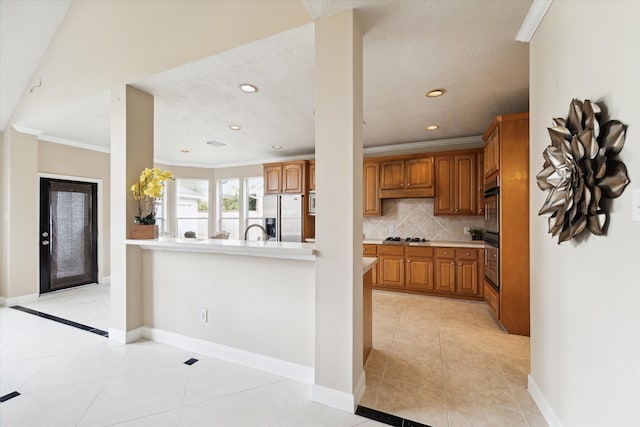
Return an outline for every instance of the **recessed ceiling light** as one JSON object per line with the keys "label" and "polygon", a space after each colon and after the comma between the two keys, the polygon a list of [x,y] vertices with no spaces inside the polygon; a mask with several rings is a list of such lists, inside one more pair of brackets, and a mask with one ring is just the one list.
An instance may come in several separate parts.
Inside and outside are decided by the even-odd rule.
{"label": "recessed ceiling light", "polygon": [[254,85],[246,83],[244,83],[239,85],[240,90],[246,93],[254,93],[258,91],[258,87]]}
{"label": "recessed ceiling light", "polygon": [[438,129],[440,127],[437,125],[430,125],[426,127],[426,130],[431,131]]}
{"label": "recessed ceiling light", "polygon": [[278,150],[284,148],[280,145],[272,145],[272,149]]}
{"label": "recessed ceiling light", "polygon": [[184,148],[179,151],[182,153],[188,153],[191,151],[188,149]]}
{"label": "recessed ceiling light", "polygon": [[222,147],[227,146],[227,144],[219,141],[212,140],[210,141],[209,141],[204,142],[208,145],[215,147]]}
{"label": "recessed ceiling light", "polygon": [[438,97],[443,95],[447,92],[446,91],[445,89],[435,89],[428,92],[427,92],[426,96],[429,97]]}
{"label": "recessed ceiling light", "polygon": [[235,130],[236,131],[241,129],[241,126],[239,125],[233,124],[228,127],[232,130]]}

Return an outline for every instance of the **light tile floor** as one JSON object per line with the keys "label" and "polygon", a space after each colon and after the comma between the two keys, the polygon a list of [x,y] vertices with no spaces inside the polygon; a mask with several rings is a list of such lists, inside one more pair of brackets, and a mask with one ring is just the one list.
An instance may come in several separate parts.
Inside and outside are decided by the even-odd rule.
{"label": "light tile floor", "polygon": [[[149,341],[142,341],[124,346],[99,336],[11,309],[0,308],[0,396],[18,389],[23,395],[0,404],[0,426],[84,426],[107,425],[150,426],[322,426],[381,425],[372,421],[311,402],[309,385]],[[529,338],[506,334],[496,323],[484,303],[374,291],[374,349],[366,367],[367,387],[362,405],[437,427],[480,426],[547,426],[526,389],[526,377],[529,371]],[[103,329],[108,329],[109,284],[85,286],[46,295],[26,307]],[[200,361],[190,367],[182,363],[193,356]]]}
{"label": "light tile floor", "polygon": [[547,425],[526,389],[529,370],[529,338],[506,333],[492,318],[486,303],[378,291],[374,291],[373,300],[374,335],[373,340],[374,348],[365,368],[367,373],[367,388],[360,404],[435,427],[504,426],[542,427]]}
{"label": "light tile floor", "polygon": [[[100,336],[9,308],[0,308],[0,396],[17,390],[21,395],[0,404],[0,423],[3,427],[44,426],[226,426],[365,426],[382,425],[373,421],[319,404],[311,401],[311,385],[279,377],[265,372],[210,358],[161,344],[143,340],[125,346]],[[193,357],[200,360],[189,367],[183,362]]]}

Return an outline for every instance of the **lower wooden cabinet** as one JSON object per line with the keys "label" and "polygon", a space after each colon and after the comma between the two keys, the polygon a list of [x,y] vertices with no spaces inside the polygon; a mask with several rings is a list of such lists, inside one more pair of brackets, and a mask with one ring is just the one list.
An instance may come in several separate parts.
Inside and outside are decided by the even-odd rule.
{"label": "lower wooden cabinet", "polygon": [[[377,257],[377,244],[363,244],[363,257]],[[372,266],[371,272],[372,270],[372,285],[377,285],[378,271],[378,265],[377,263]]]}
{"label": "lower wooden cabinet", "polygon": [[[376,287],[382,289],[459,297],[463,297],[477,300],[482,298],[484,289],[480,284],[484,274],[482,258],[483,254],[481,250],[474,248],[450,248],[377,245],[377,254],[379,261],[377,265],[377,280]],[[364,252],[372,256],[374,252],[373,245],[365,245]]]}
{"label": "lower wooden cabinet", "polygon": [[500,319],[500,301],[499,294],[492,285],[485,281],[484,282],[484,299],[488,304],[491,308],[493,312],[496,319]]}
{"label": "lower wooden cabinet", "polygon": [[405,287],[404,254],[404,246],[388,246],[380,245],[378,248],[378,286],[401,288]]}
{"label": "lower wooden cabinet", "polygon": [[434,291],[434,275],[433,248],[415,247],[405,247],[405,288],[424,291]]}

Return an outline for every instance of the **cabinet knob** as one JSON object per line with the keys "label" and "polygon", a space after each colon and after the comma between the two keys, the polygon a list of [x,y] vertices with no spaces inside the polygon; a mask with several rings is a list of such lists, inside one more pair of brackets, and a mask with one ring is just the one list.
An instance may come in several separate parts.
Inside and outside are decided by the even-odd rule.
{"label": "cabinet knob", "polygon": [[409,259],[407,259],[407,263],[410,263],[412,261]]}
{"label": "cabinet knob", "polygon": [[471,254],[468,252],[466,252],[466,256],[469,256]]}

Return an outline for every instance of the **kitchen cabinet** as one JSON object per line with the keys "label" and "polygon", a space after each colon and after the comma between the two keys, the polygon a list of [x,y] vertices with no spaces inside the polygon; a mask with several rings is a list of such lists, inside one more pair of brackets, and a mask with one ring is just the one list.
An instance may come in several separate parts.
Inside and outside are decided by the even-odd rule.
{"label": "kitchen cabinet", "polygon": [[[473,248],[454,248],[394,245],[377,245],[378,267],[376,288],[431,295],[439,295],[476,300],[481,300],[483,295],[483,288],[479,285],[484,274],[483,265],[483,255],[481,250]],[[369,256],[373,256],[375,249],[370,245],[364,245],[363,252]]]}
{"label": "kitchen cabinet", "polygon": [[263,167],[264,189],[264,194],[282,194],[282,163],[272,163],[270,164],[264,164]]}
{"label": "kitchen cabinet", "polygon": [[476,163],[476,174],[476,211],[478,215],[484,215],[484,184],[483,186],[484,178],[484,157],[483,152],[478,152],[476,155],[477,162]]}
{"label": "kitchen cabinet", "polygon": [[306,180],[305,174],[306,172],[307,160],[290,162],[263,164],[264,194],[305,194]]}
{"label": "kitchen cabinet", "polygon": [[483,152],[484,162],[484,178],[490,178],[491,176],[499,171],[500,157],[500,130],[499,126],[495,126],[489,135],[485,135],[485,141],[486,141]]}
{"label": "kitchen cabinet", "polygon": [[302,194],[305,190],[305,171],[306,161],[300,161],[296,162],[283,163],[282,182],[282,192],[289,194]]}
{"label": "kitchen cabinet", "polygon": [[496,319],[500,319],[500,297],[498,291],[490,284],[484,279],[484,299],[490,307]]}
{"label": "kitchen cabinet", "polygon": [[452,154],[439,156],[435,156],[436,186],[434,208],[434,215],[474,215],[478,213],[478,205],[477,198],[478,194],[476,168],[477,161],[475,152],[466,154]]}
{"label": "kitchen cabinet", "polygon": [[379,192],[380,198],[401,198],[434,197],[434,167],[433,163],[434,159],[432,155],[426,156],[421,155],[419,156],[407,156],[400,158],[394,158],[380,161],[379,178],[380,187]]}
{"label": "kitchen cabinet", "polygon": [[315,160],[311,160],[308,164],[309,182],[309,190],[311,191],[315,191]]}
{"label": "kitchen cabinet", "polygon": [[378,216],[382,215],[382,206],[379,194],[379,161],[375,160],[365,160],[363,166],[363,212],[364,216]]}
{"label": "kitchen cabinet", "polygon": [[440,292],[453,293],[460,295],[477,296],[481,295],[479,284],[480,276],[480,255],[478,249],[473,249],[459,248],[455,249],[449,248],[436,248],[435,261],[436,268],[435,279],[435,289]]}
{"label": "kitchen cabinet", "polygon": [[402,288],[405,286],[404,256],[404,246],[390,246],[380,245],[378,248],[378,264],[379,268],[378,273],[378,285],[387,287]]}
{"label": "kitchen cabinet", "polygon": [[499,241],[499,285],[497,314],[499,320],[509,333],[529,336],[530,330],[530,312],[529,279],[530,269],[529,256],[529,215],[530,211],[529,200],[529,117],[528,112],[497,116],[483,136],[485,143],[485,179],[498,180],[500,188],[499,196],[500,210]]}
{"label": "kitchen cabinet", "polygon": [[429,247],[405,247],[406,275],[405,285],[407,289],[430,291],[434,291],[434,275],[433,248]]}

